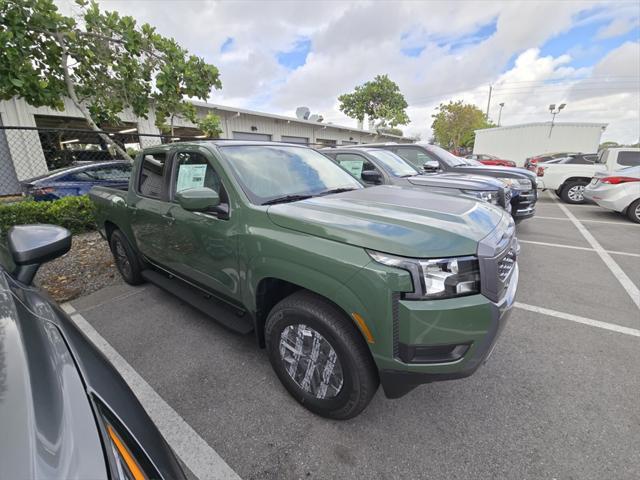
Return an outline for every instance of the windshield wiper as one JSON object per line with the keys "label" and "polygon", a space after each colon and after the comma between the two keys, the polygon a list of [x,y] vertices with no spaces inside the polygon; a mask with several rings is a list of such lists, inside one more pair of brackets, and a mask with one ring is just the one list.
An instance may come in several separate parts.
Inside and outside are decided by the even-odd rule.
{"label": "windshield wiper", "polygon": [[260,205],[271,205],[281,203],[286,203],[293,202],[310,198],[314,195],[285,195],[287,196],[278,197],[264,202]]}
{"label": "windshield wiper", "polygon": [[355,188],[349,187],[343,188],[345,187],[341,188],[337,188],[321,192],[319,195],[322,196],[332,194],[341,193],[356,190]]}

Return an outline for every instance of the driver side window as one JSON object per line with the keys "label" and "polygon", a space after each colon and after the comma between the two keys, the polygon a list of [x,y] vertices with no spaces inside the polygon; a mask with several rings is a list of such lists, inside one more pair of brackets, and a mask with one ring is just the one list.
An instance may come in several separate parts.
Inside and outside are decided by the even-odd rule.
{"label": "driver side window", "polygon": [[207,159],[204,155],[194,152],[178,152],[175,157],[176,171],[173,188],[175,193],[191,188],[200,188],[204,187],[209,188],[221,195],[221,183],[220,178],[217,173],[209,163]]}
{"label": "driver side window", "polygon": [[377,168],[368,160],[363,156],[356,154],[338,153],[335,158],[337,162],[357,179],[369,183],[363,176],[363,172],[378,172]]}

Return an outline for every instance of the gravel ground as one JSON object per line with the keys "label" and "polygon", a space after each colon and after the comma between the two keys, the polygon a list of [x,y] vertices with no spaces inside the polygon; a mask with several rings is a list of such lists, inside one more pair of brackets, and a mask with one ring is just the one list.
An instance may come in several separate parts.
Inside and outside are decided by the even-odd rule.
{"label": "gravel ground", "polygon": [[36,281],[44,289],[58,302],[65,302],[94,292],[106,286],[124,283],[121,278],[114,264],[112,255],[106,241],[96,231],[83,234],[74,235],[71,251],[59,258],[42,266],[37,274]]}

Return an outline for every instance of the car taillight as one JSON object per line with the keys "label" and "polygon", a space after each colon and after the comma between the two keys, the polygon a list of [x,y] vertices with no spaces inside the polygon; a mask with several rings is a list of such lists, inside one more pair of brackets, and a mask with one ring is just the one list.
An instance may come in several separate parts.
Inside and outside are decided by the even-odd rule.
{"label": "car taillight", "polygon": [[536,164],[539,160],[538,156],[533,158],[532,158],[528,161],[532,164]]}
{"label": "car taillight", "polygon": [[613,176],[609,177],[605,177],[600,180],[603,183],[611,184],[615,185],[623,183],[634,182],[640,181],[640,178],[629,177],[621,176]]}
{"label": "car taillight", "polygon": [[540,177],[544,176],[544,167],[538,167],[537,170],[537,176]]}

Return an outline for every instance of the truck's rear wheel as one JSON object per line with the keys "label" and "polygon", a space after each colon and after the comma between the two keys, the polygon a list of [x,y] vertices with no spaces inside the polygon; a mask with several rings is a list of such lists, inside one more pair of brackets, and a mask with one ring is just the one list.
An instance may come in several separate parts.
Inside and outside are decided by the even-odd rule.
{"label": "truck's rear wheel", "polygon": [[580,204],[585,203],[584,194],[584,190],[588,182],[584,180],[576,180],[567,183],[563,186],[560,195],[561,199],[566,203],[573,204]]}
{"label": "truck's rear wheel", "polygon": [[111,234],[109,242],[116,266],[121,275],[126,282],[132,285],[138,285],[145,282],[141,274],[142,270],[141,265],[135,252],[124,235],[120,230],[116,229]]}
{"label": "truck's rear wheel", "polygon": [[282,383],[293,397],[311,411],[324,417],[336,419],[347,419],[356,416],[367,406],[377,389],[379,382],[377,370],[362,336],[343,312],[326,300],[310,292],[302,291],[293,294],[279,302],[269,314],[265,328],[266,344],[271,364]]}

